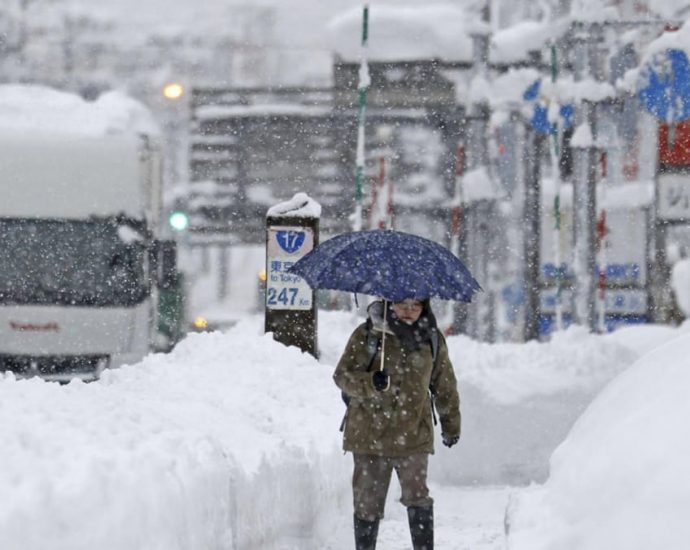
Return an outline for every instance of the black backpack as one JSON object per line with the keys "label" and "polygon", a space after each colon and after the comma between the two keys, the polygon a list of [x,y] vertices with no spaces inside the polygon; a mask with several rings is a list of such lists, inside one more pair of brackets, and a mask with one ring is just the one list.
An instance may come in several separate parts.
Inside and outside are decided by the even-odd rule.
{"label": "black backpack", "polygon": [[[366,372],[370,372],[372,368],[376,354],[381,348],[381,339],[372,329],[371,321],[367,320],[366,326],[367,332],[367,349],[368,355]],[[438,367],[438,359],[439,337],[437,330],[431,330],[430,342],[432,354],[433,367],[431,379],[434,380],[434,375]],[[429,389],[431,400],[431,406],[434,425],[438,424],[434,404],[435,389],[430,382]],[[341,395],[342,399],[346,406],[349,405],[350,397],[342,390]],[[347,418],[347,410],[340,427],[341,433],[344,429]]]}

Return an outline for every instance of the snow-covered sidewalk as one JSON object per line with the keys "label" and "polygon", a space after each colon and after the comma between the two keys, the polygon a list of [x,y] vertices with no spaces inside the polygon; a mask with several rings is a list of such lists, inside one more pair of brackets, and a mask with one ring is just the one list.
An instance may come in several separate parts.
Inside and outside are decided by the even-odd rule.
{"label": "snow-covered sidewalk", "polygon": [[[435,500],[435,540],[437,547],[446,550],[504,550],[506,543],[504,533],[504,514],[510,495],[521,492],[520,488],[492,486],[482,487],[460,487],[431,484],[430,488]],[[351,550],[354,546],[351,514],[324,511],[324,515],[329,517],[328,521],[332,526],[332,530],[315,537],[305,537],[303,532],[296,531],[284,532],[279,540],[254,546],[251,550]],[[384,550],[409,550],[411,543],[406,511],[396,500],[399,496],[393,480],[384,518],[380,526],[377,548]]]}

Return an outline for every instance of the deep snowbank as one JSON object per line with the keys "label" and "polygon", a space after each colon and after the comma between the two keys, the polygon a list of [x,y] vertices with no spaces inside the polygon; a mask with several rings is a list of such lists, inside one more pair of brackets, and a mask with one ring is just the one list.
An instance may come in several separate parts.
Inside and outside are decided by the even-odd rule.
{"label": "deep snowbank", "polygon": [[686,422],[690,414],[690,370],[687,358],[690,353],[690,335],[686,334],[650,352],[605,388],[578,421],[567,438],[554,453],[551,460],[551,475],[544,487],[534,488],[514,501],[509,518],[511,527],[510,549],[607,550],[615,548],[681,550],[687,548],[690,540],[690,524],[687,520],[687,511],[690,507],[690,476],[686,463],[690,452],[690,431]]}
{"label": "deep snowbank", "polygon": [[89,384],[77,382],[61,386],[36,380],[16,381],[9,375],[0,381],[0,495],[0,547],[4,550],[44,550],[48,540],[52,550],[88,548],[111,549],[142,549],[245,548],[288,532],[311,529],[324,503],[337,508],[348,486],[337,429],[341,408],[338,394],[332,391],[331,371],[309,356],[277,344],[268,336],[260,336],[257,319],[237,326],[230,334],[190,335],[170,356],[152,355],[141,364],[105,373],[100,382]]}
{"label": "deep snowbank", "polygon": [[[277,343],[262,333],[262,318],[251,316],[226,333],[189,335],[170,355],[153,355],[137,365],[107,372],[100,381],[89,384],[76,382],[63,386],[35,379],[19,381],[8,375],[0,378],[0,541],[2,550],[44,550],[49,540],[51,550],[117,549],[274,548],[287,538],[305,541],[302,547],[323,547],[335,520],[350,516],[350,456],[342,456],[339,427],[344,408],[330,375],[356,320],[351,313],[320,312],[320,361]],[[461,337],[448,338],[450,353],[458,372],[463,408],[463,436],[459,446],[450,450],[438,445],[430,476],[435,483],[518,483],[547,476],[548,457],[599,388],[648,348],[677,335],[678,330],[643,327],[625,336],[625,331],[601,338],[573,328],[544,344],[486,345]]]}

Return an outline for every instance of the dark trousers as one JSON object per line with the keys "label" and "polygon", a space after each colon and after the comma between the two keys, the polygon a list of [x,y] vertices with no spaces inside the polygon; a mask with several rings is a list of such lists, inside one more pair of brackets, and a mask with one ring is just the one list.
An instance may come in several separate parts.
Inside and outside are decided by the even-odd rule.
{"label": "dark trousers", "polygon": [[366,521],[372,521],[383,518],[386,498],[393,470],[395,470],[400,483],[402,495],[400,501],[405,507],[430,507],[433,503],[427,484],[428,454],[423,453],[404,457],[396,458],[354,454],[353,495],[355,516]]}

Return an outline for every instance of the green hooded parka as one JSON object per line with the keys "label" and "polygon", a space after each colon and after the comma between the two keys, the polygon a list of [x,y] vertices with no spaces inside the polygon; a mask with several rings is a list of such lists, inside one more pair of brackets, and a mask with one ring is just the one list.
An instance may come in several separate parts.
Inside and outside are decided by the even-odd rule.
{"label": "green hooded parka", "polygon": [[[367,371],[370,356],[367,347],[367,324],[363,323],[352,334],[334,373],[334,382],[349,398],[343,444],[344,450],[359,454],[398,457],[421,453],[434,453],[432,408],[429,387],[434,387],[435,403],[443,433],[451,437],[460,435],[461,424],[460,405],[456,379],[443,336],[439,332],[438,365],[434,373],[431,346],[429,342],[420,343],[420,349],[412,351],[404,349],[397,337],[386,326],[384,367],[390,377],[390,388],[382,393],[375,389],[372,381],[373,373],[380,365],[380,348],[377,353],[369,371]],[[371,318],[372,330],[381,335],[383,330],[383,319]]]}

